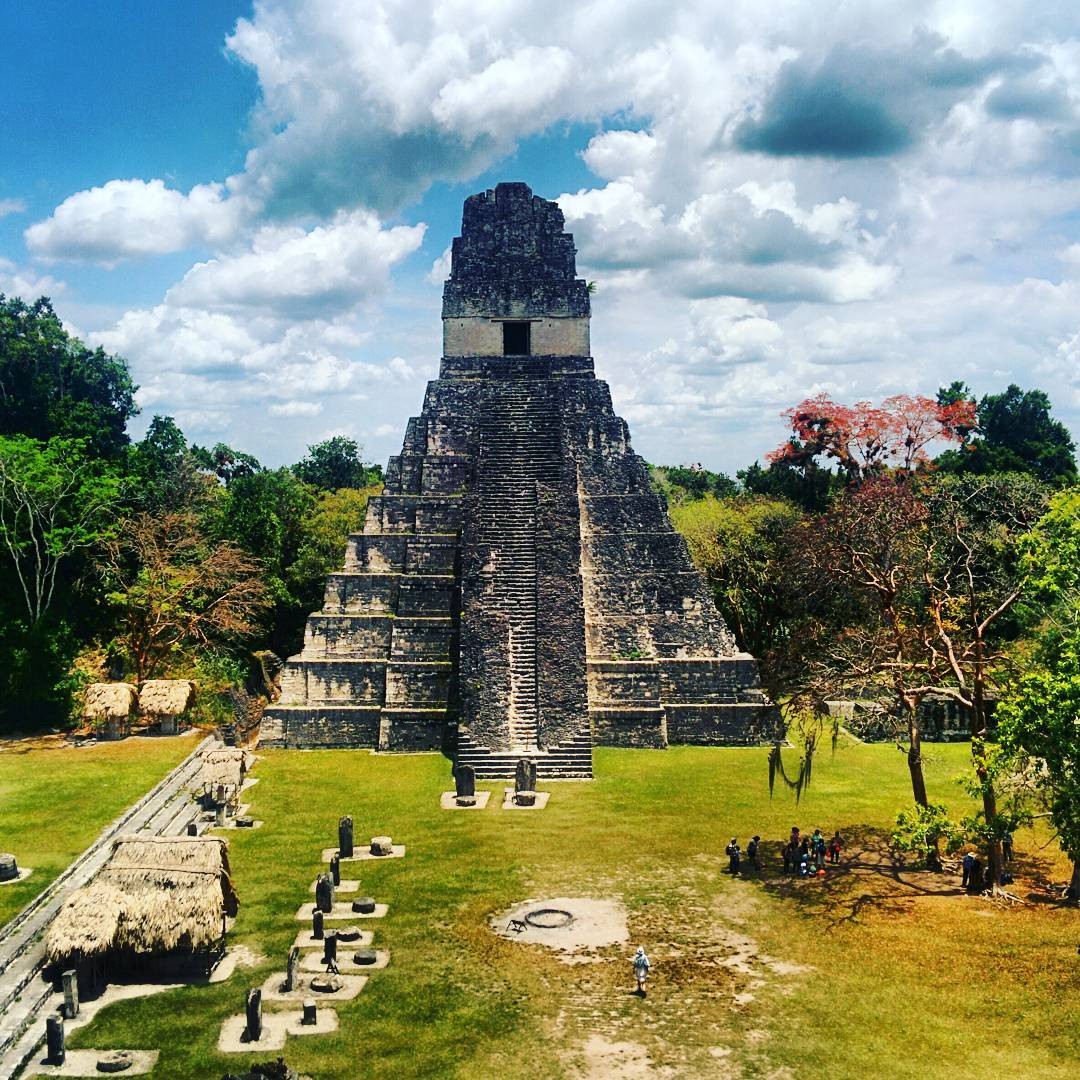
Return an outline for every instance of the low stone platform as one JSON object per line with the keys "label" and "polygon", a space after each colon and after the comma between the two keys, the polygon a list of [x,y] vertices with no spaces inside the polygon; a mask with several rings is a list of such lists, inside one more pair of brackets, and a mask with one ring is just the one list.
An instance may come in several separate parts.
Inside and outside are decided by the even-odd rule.
{"label": "low stone platform", "polygon": [[[380,970],[388,966],[390,958],[389,951],[377,950],[375,963],[360,965],[352,962],[352,954],[367,947],[358,942],[338,942],[338,956],[336,962],[340,974],[363,974],[370,971]],[[324,972],[325,964],[322,958],[322,953],[313,951],[301,956],[300,967],[301,972]]]}
{"label": "low stone platform", "polygon": [[[388,904],[376,904],[374,913],[363,913],[353,912],[351,903],[335,903],[331,912],[324,914],[324,921],[335,921],[361,919],[382,918],[388,913]],[[315,908],[314,903],[308,903],[301,906],[295,917],[299,921],[311,921]]]}
{"label": "low stone platform", "polygon": [[541,810],[545,808],[550,798],[550,792],[544,791],[539,791],[535,792],[535,802],[531,805],[519,805],[514,802],[515,789],[505,789],[504,794],[504,798],[501,809],[506,810],[520,810],[524,811]]}
{"label": "low stone platform", "polygon": [[[50,1065],[44,1057],[26,1066],[23,1076],[98,1077],[108,1074],[97,1069],[97,1063],[111,1051],[88,1049],[90,1050],[66,1050],[66,1059],[63,1065]],[[122,1072],[117,1074],[121,1076],[144,1075],[149,1073],[155,1068],[159,1055],[159,1050],[131,1050],[132,1064]]]}
{"label": "low stone platform", "polygon": [[[253,820],[251,824],[246,826],[238,826],[236,817],[229,817],[223,826],[211,825],[207,831],[226,830],[230,830],[249,831],[260,828],[264,825],[264,821],[260,819]],[[237,815],[242,817],[245,815]]]}
{"label": "low stone platform", "polygon": [[[361,886],[359,880],[350,880],[342,879],[339,885],[334,886],[335,894],[340,893],[350,893],[357,892]],[[312,884],[309,890],[310,893],[315,894],[318,881],[317,878]]]}
{"label": "low stone platform", "polygon": [[[391,859],[404,857],[406,853],[405,845],[393,844],[392,849],[392,854],[386,855],[375,855],[366,849],[356,849],[353,856],[340,858],[341,863],[365,861],[386,861]],[[338,848],[323,849],[322,858],[323,863],[329,863],[338,852]]]}
{"label": "low stone platform", "polygon": [[312,977],[311,973],[306,973],[299,979],[297,989],[285,992],[282,988],[286,978],[286,972],[278,972],[271,975],[262,985],[262,1001],[264,1006],[282,1003],[297,1004],[309,999],[314,999],[318,1005],[327,1002],[352,1000],[360,993],[367,981],[366,975],[343,974],[338,977],[343,985],[339,990],[331,992],[315,992],[309,985]]}
{"label": "low stone platform", "polygon": [[[246,1029],[246,1015],[240,1014],[229,1017],[223,1022],[217,1046],[220,1053],[258,1053],[283,1049],[287,1038],[332,1033],[339,1027],[337,1013],[331,1008],[318,1008],[314,1025],[302,1025],[302,1011],[276,1012],[264,1012],[262,1019],[262,1034],[258,1041],[246,1041],[244,1037]],[[82,1075],[100,1075],[96,1074],[77,1074]]]}
{"label": "low stone platform", "polygon": [[[294,942],[294,946],[303,950],[310,949],[319,949],[321,954],[324,939],[313,938],[312,931],[308,929],[299,932]],[[370,948],[374,939],[374,933],[370,931],[363,931],[358,939],[347,942],[339,940],[339,950],[349,948],[356,950],[362,948]]]}
{"label": "low stone platform", "polygon": [[492,792],[484,790],[475,792],[475,804],[471,806],[462,806],[457,804],[455,791],[443,792],[440,799],[440,808],[446,810],[481,810],[487,807]]}

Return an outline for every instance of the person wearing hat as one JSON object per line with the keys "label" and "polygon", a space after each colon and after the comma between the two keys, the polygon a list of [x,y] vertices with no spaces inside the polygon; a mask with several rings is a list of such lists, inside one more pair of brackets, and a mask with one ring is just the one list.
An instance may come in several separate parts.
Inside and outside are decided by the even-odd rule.
{"label": "person wearing hat", "polygon": [[760,836],[755,835],[748,844],[746,851],[747,862],[752,869],[756,872],[760,873],[760,867],[758,859],[758,855],[760,842]]}
{"label": "person wearing hat", "polygon": [[651,966],[643,947],[639,945],[632,960],[632,964],[637,985],[636,991],[640,996],[645,996],[646,992],[645,985]]}
{"label": "person wearing hat", "polygon": [[729,858],[729,873],[733,875],[739,874],[741,852],[736,837],[732,837],[730,842],[725,849],[725,853]]}

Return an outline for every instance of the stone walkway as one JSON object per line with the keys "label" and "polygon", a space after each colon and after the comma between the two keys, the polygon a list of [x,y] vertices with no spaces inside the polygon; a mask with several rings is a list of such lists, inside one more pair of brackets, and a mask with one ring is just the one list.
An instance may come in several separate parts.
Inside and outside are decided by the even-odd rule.
{"label": "stone walkway", "polygon": [[180,835],[197,812],[186,789],[201,767],[200,754],[215,743],[213,737],[207,737],[164,779],[102,831],[93,844],[11,921],[0,929],[0,1077],[14,1077],[31,1058],[44,1038],[44,1017],[57,1008],[63,995],[55,994],[52,985],[42,977],[45,931],[71,892],[88,883],[109,858],[115,837],[143,831],[155,835]]}

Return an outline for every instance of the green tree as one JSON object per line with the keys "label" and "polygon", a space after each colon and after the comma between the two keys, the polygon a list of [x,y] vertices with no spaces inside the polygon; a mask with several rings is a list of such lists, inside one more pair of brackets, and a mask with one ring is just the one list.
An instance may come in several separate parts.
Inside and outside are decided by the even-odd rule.
{"label": "green tree", "polygon": [[301,534],[294,561],[285,568],[285,576],[291,595],[295,597],[304,617],[322,606],[327,575],[340,569],[344,563],[349,535],[362,531],[369,498],[380,490],[377,485],[363,489],[343,488],[337,491],[319,491],[315,505],[301,521]]}
{"label": "green tree", "polygon": [[126,423],[138,411],[133,398],[136,390],[125,361],[98,349],[92,350],[65,331],[49,300],[43,297],[32,304],[0,295],[0,435],[24,434],[43,441],[56,437],[83,439],[89,456],[117,458],[127,444]]}
{"label": "green tree", "polygon": [[718,499],[711,493],[697,500],[671,506],[672,525],[686,538],[693,562],[706,575],[720,612],[742,648],[766,662],[785,641],[798,615],[791,608],[779,564],[784,556],[786,534],[802,518],[797,508],[786,500],[752,496]]}
{"label": "green tree", "polygon": [[127,503],[138,510],[151,513],[160,513],[207,508],[215,495],[216,481],[201,470],[200,462],[194,450],[189,450],[185,436],[171,416],[154,415],[143,439],[130,447],[127,454],[128,470]]}
{"label": "green tree", "polygon": [[262,470],[262,466],[254,456],[235,450],[223,443],[216,443],[212,449],[195,446],[191,446],[191,453],[199,467],[215,475],[227,486],[236,479],[253,475]]}
{"label": "green tree", "polygon": [[381,479],[381,470],[375,466],[365,465],[362,459],[362,449],[356,441],[345,436],[335,436],[330,439],[308,447],[308,454],[292,468],[298,478],[320,490],[337,490],[341,488],[362,488]]}
{"label": "green tree", "polygon": [[[1003,749],[1017,756],[1046,807],[1061,844],[1074,866],[1068,895],[1080,900],[1080,490],[1074,488],[1055,495],[1041,520],[1023,542],[1024,564],[1030,578],[1034,600],[1045,605],[1033,665],[1014,682],[997,708],[998,734]],[[1033,603],[1030,613],[1039,614]]]}
{"label": "green tree", "polygon": [[650,472],[654,486],[672,503],[691,501],[711,495],[718,499],[728,498],[738,494],[739,488],[737,483],[725,474],[712,472],[698,465],[692,466],[650,466]]}
{"label": "green tree", "polygon": [[280,655],[287,655],[297,647],[306,615],[308,598],[296,595],[289,571],[298,558],[305,536],[305,523],[315,510],[317,503],[317,492],[286,467],[237,478],[230,484],[217,527],[218,537],[237,544],[260,561],[264,571],[264,581],[274,602],[268,646]]}
{"label": "green tree", "polygon": [[91,632],[101,614],[89,587],[95,557],[111,529],[121,483],[104,462],[87,457],[82,440],[53,439],[45,444],[25,436],[0,436],[0,604],[0,714],[18,725],[48,723],[67,718],[72,686],[67,672],[81,639]]}
{"label": "green tree", "polygon": [[809,513],[822,513],[827,507],[830,500],[843,486],[843,481],[835,471],[821,466],[811,459],[797,465],[785,460],[771,462],[764,468],[757,462],[737,472],[737,476],[744,492],[750,495],[758,495],[787,500]]}
{"label": "green tree", "polygon": [[63,579],[60,573],[78,554],[101,544],[108,534],[119,493],[119,479],[87,455],[84,441],[55,438],[43,444],[26,436],[0,437],[0,543],[10,570],[18,584],[25,615],[31,626],[39,624],[49,613]]}
{"label": "green tree", "polygon": [[[1054,487],[1076,483],[1078,478],[1074,441],[1065,425],[1051,417],[1051,403],[1047,394],[1038,388],[1026,391],[1011,383],[1003,393],[985,395],[977,406],[977,427],[965,437],[959,449],[947,451],[937,458],[938,469],[952,473],[986,475],[991,473],[1010,472],[1024,473]],[[939,392],[939,400],[951,394],[971,394],[965,385],[955,383]]]}

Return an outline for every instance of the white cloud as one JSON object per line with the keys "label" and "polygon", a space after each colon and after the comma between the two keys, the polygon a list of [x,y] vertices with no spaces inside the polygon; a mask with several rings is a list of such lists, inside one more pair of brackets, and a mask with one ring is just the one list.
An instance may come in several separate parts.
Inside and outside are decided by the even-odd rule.
{"label": "white cloud", "polygon": [[225,255],[194,265],[166,297],[170,304],[207,310],[262,309],[301,319],[351,308],[385,289],[390,268],[421,245],[424,225],[383,229],[372,213],[356,212],[338,215],[331,224],[306,231],[295,227],[265,226],[255,236],[250,250],[239,254]]}
{"label": "white cloud", "polygon": [[[648,447],[731,467],[780,441],[778,411],[818,389],[850,398],[935,387],[959,376],[986,393],[1015,378],[1079,409],[1075,376],[1080,235],[1073,217],[1080,191],[1080,9],[1039,0],[1021,6],[888,0],[824,6],[787,0],[661,2],[657,0],[384,0],[376,5],[327,0],[260,0],[228,39],[228,49],[254,71],[259,94],[243,171],[180,193],[158,180],[118,180],[72,196],[25,234],[33,255],[105,262],[196,247],[200,259],[157,305],[128,312],[101,338],[132,357],[145,399],[185,410],[201,424],[238,424],[274,445],[258,418],[322,403],[326,425],[362,426],[347,413],[368,392],[380,419],[413,409],[437,345],[438,316],[430,288],[386,290],[422,234],[396,217],[431,186],[471,178],[541,130],[548,155],[577,154],[597,179],[559,198],[578,245],[580,271],[598,282],[593,339],[599,366]],[[587,147],[558,143],[563,124],[596,124]],[[432,265],[426,280],[437,286],[448,272],[448,249]]]}
{"label": "white cloud", "polygon": [[763,185],[749,180],[737,188],[706,191],[689,201],[677,216],[667,213],[662,205],[653,205],[633,181],[620,178],[602,188],[560,196],[559,201],[590,270],[642,268],[664,274],[666,285],[689,297],[738,296],[761,300],[812,300],[847,303],[883,294],[896,280],[898,269],[888,258],[884,238],[871,230],[872,216],[847,197],[805,208],[798,204],[793,183],[786,181]]}
{"label": "white cloud", "polygon": [[644,130],[610,130],[602,133],[592,138],[582,156],[586,164],[593,173],[603,179],[614,180],[629,176],[652,165],[657,152],[657,139]]}
{"label": "white cloud", "polygon": [[434,260],[424,279],[431,284],[441,286],[450,275],[452,253],[449,244],[443,251],[438,258]]}
{"label": "white cloud", "polygon": [[288,402],[271,404],[268,409],[270,416],[300,416],[309,417],[319,415],[323,410],[323,403],[298,400]]}
{"label": "white cloud", "polygon": [[27,209],[26,204],[23,200],[15,198],[5,198],[0,200],[0,218],[13,214],[22,213]]}
{"label": "white cloud", "polygon": [[224,185],[214,183],[197,185],[187,195],[167,187],[161,179],[111,180],[104,185],[73,194],[63,201],[48,219],[32,225],[24,232],[27,248],[41,258],[97,262],[108,266],[129,258],[168,253],[202,245],[217,245],[230,239],[237,228],[241,205],[238,200],[226,198]]}
{"label": "white cloud", "polygon": [[18,266],[10,260],[0,257],[0,293],[30,301],[41,296],[53,297],[64,292],[67,288],[65,283],[48,275],[41,275],[31,269]]}

